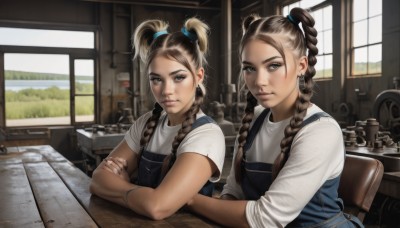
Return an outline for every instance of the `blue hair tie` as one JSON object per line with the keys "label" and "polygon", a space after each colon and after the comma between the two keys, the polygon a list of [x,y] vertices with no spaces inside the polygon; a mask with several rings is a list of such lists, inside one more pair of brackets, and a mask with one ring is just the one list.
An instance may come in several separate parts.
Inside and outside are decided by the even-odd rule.
{"label": "blue hair tie", "polygon": [[189,31],[184,27],[182,27],[181,31],[184,35],[190,39],[190,40],[195,41],[197,40],[197,34],[194,33]]}
{"label": "blue hair tie", "polygon": [[165,30],[161,30],[163,31],[159,31],[155,33],[154,32],[153,39],[154,40],[156,39],[160,36],[166,34],[167,34],[169,33]]}
{"label": "blue hair tie", "polygon": [[287,18],[291,23],[292,23],[297,26],[300,22],[300,21],[293,17],[289,14],[288,13]]}

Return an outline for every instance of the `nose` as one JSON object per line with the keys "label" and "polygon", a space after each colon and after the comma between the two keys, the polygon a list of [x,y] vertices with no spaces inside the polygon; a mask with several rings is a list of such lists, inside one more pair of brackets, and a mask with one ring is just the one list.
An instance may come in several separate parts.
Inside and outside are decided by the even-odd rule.
{"label": "nose", "polygon": [[164,96],[172,94],[174,89],[174,86],[172,82],[169,82],[167,79],[164,84],[162,93]]}
{"label": "nose", "polygon": [[265,86],[269,84],[268,81],[269,77],[267,73],[266,72],[262,70],[258,70],[256,73],[256,75],[254,83],[257,86]]}

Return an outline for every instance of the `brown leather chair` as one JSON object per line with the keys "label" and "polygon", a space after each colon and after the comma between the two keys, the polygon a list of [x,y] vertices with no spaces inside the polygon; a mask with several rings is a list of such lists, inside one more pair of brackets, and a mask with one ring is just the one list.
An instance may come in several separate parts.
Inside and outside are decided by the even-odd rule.
{"label": "brown leather chair", "polygon": [[338,192],[340,197],[344,203],[344,212],[357,216],[362,222],[366,214],[369,210],[373,200],[376,194],[383,176],[384,170],[383,164],[378,160],[373,158],[361,156],[351,155],[346,154],[344,168],[342,173]]}

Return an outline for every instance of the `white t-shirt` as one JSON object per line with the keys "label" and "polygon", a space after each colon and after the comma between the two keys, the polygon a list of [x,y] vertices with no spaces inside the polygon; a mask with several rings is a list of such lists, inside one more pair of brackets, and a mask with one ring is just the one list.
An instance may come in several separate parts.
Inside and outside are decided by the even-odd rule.
{"label": "white t-shirt", "polygon": [[[341,129],[334,119],[327,117],[321,117],[320,119],[309,124],[302,128],[295,136],[292,144],[289,158],[285,165],[266,193],[258,201],[248,201],[246,208],[246,217],[248,222],[251,227],[284,227],[298,216],[304,207],[311,199],[316,192],[326,181],[339,176],[343,168],[345,151]],[[273,164],[277,156],[280,152],[280,143],[284,136],[284,129],[289,124],[290,118],[279,122],[270,122],[270,112],[266,117],[260,130],[246,154],[246,160]],[[222,194],[230,194],[239,199],[244,199],[244,195],[241,188],[235,181],[233,165],[227,179],[227,183],[224,187]],[[322,110],[314,104],[307,111],[306,119],[312,115]],[[255,114],[252,124],[265,108],[258,106],[255,110]],[[235,154],[237,146],[235,146]]]}
{"label": "white t-shirt", "polygon": [[[218,125],[213,123],[208,123],[191,130],[182,141],[177,149],[177,157],[182,153],[191,152],[200,154],[208,157],[217,166],[218,170],[209,181],[216,182],[220,179],[222,171],[225,155],[225,139],[222,131]],[[164,111],[161,115],[154,133],[145,149],[154,153],[163,154],[167,155],[171,153],[172,143],[177,133],[181,127],[181,125],[172,126],[168,126],[168,119],[166,114]],[[151,112],[148,112],[137,119],[133,124],[125,136],[125,140],[130,148],[136,153],[138,153],[140,149],[140,140],[146,121],[152,116]],[[201,112],[197,114],[197,119],[205,115],[205,114]]]}

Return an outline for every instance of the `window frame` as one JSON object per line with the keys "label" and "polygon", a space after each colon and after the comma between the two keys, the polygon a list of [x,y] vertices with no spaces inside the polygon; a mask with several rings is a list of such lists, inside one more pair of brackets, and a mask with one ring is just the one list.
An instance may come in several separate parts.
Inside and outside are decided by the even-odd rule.
{"label": "window frame", "polygon": [[[0,93],[0,127],[5,128],[19,128],[21,127],[6,126],[5,93],[5,77],[4,54],[7,53],[32,54],[61,54],[69,56],[69,63],[70,71],[69,75],[70,85],[70,125],[83,124],[92,124],[99,121],[99,105],[97,93],[99,87],[98,52],[98,43],[99,32],[98,26],[84,25],[57,24],[29,22],[21,22],[19,23],[15,22],[1,21],[0,19],[0,27],[35,29],[62,30],[94,32],[94,49],[78,48],[50,47],[20,46],[0,45],[0,87],[2,91]],[[76,59],[89,59],[93,60],[94,64],[94,120],[90,122],[76,122],[75,117],[75,82],[74,63]],[[45,127],[50,125],[36,125],[34,126],[25,126],[28,127]],[[64,126],[60,124],[56,126]]]}
{"label": "window frame", "polygon": [[[316,57],[322,57],[324,58],[329,55],[332,56],[332,76],[328,77],[316,78],[313,79],[316,81],[329,81],[333,80],[334,76],[333,71],[335,63],[334,60],[335,53],[333,47],[333,36],[334,30],[333,12],[332,13],[332,29],[331,27],[332,35],[331,39],[332,47],[332,52],[328,53],[321,53],[320,51]],[[312,12],[316,11],[317,10],[321,10],[325,8],[326,7],[331,6],[333,11],[333,5],[331,0],[325,0],[309,8]],[[285,1],[280,4],[280,12],[283,13],[283,8],[289,5],[302,2],[299,0],[297,1]],[[319,40],[317,41],[321,42],[324,40]],[[325,32],[328,30],[321,30]]]}
{"label": "window frame", "polygon": [[[351,78],[374,77],[381,77],[382,75],[382,64],[383,58],[382,54],[383,50],[383,33],[380,42],[369,43],[369,36],[368,36],[370,28],[369,23],[370,23],[370,19],[373,18],[380,16],[383,18],[383,12],[380,13],[382,14],[372,16],[372,18],[369,14],[369,1],[366,1],[367,5],[367,16],[365,19],[354,21],[353,17],[354,1],[352,0],[350,4],[350,19],[349,23],[350,27],[350,37],[349,56],[350,54],[349,63],[349,73],[347,74],[347,78]],[[367,73],[365,74],[354,74],[355,62],[355,50],[363,48],[367,48],[367,50],[372,46],[378,45],[380,44],[381,46],[381,71],[378,73],[368,73],[369,69],[369,53],[367,52],[367,63],[366,69]],[[354,44],[354,24],[364,20],[367,22],[367,42],[366,44],[355,47]],[[381,28],[383,32],[383,23],[381,19],[382,24]]]}

